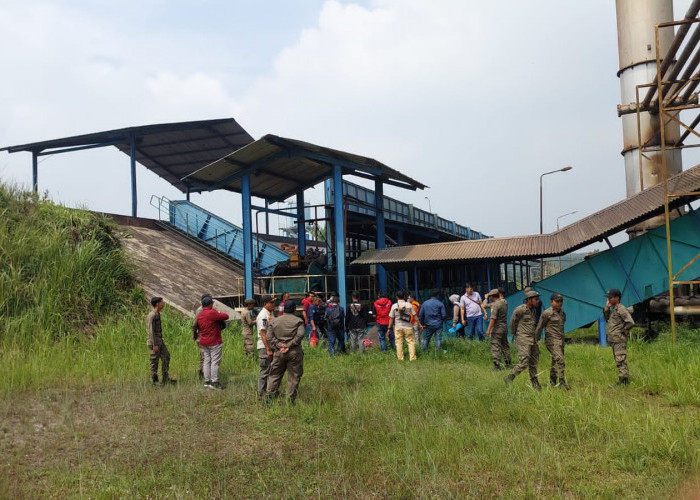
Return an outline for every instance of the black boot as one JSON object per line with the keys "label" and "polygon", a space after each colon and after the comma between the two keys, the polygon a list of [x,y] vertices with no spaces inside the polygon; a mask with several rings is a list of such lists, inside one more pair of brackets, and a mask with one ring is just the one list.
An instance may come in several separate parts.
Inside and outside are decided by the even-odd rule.
{"label": "black boot", "polygon": [[559,381],[559,387],[564,389],[568,391],[570,388],[564,378],[561,378]]}
{"label": "black boot", "polygon": [[500,363],[494,362],[493,372],[494,371],[501,371],[502,369]]}
{"label": "black boot", "polygon": [[629,384],[629,380],[628,377],[619,377],[619,379],[615,386],[625,386]]}
{"label": "black boot", "polygon": [[511,374],[507,374],[503,379],[506,385],[510,385],[515,378],[515,375]]}
{"label": "black boot", "polygon": [[168,372],[165,372],[163,375],[163,384],[176,384],[177,382],[178,381],[169,377]]}
{"label": "black boot", "polygon": [[159,380],[157,374],[153,374],[155,375],[152,375],[152,384],[155,386],[162,386],[163,384],[159,382]]}
{"label": "black boot", "polygon": [[552,387],[556,387],[558,385],[557,376],[555,375],[550,375],[550,383]]}
{"label": "black boot", "polygon": [[542,388],[537,378],[538,377],[532,377],[531,379],[532,387],[538,390],[542,390]]}

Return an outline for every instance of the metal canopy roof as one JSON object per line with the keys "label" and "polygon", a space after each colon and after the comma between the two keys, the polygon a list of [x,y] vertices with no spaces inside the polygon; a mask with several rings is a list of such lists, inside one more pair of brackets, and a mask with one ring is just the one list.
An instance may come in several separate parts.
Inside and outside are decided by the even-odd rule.
{"label": "metal canopy roof", "polygon": [[187,175],[253,141],[252,137],[232,118],[160,124],[132,127],[2,148],[0,150],[12,153],[24,151],[42,155],[47,155],[113,145],[129,156],[133,136],[135,147],[135,160],[183,192],[187,190],[187,183],[181,180]]}
{"label": "metal canopy roof", "polygon": [[192,191],[223,189],[241,193],[242,187],[242,177],[247,174],[251,175],[250,181],[251,195],[273,201],[282,201],[297,193],[297,189],[305,189],[313,186],[333,175],[333,165],[341,166],[343,175],[349,174],[371,179],[379,178],[385,183],[412,190],[427,188],[423,184],[373,159],[309,143],[268,134],[259,139],[189,175],[182,180],[193,186]]}
{"label": "metal canopy roof", "polygon": [[[489,260],[501,262],[528,258],[529,259],[561,255],[571,252],[616,233],[664,211],[664,184],[660,183],[629,198],[615,204],[552,233],[540,235],[533,235],[394,247],[385,249],[367,251],[351,264],[380,264],[390,267],[398,267],[405,264],[419,264],[456,263],[462,261]],[[687,170],[668,179],[668,194],[686,194],[669,200],[669,207],[675,208],[699,198],[694,192],[700,190],[700,165]]]}

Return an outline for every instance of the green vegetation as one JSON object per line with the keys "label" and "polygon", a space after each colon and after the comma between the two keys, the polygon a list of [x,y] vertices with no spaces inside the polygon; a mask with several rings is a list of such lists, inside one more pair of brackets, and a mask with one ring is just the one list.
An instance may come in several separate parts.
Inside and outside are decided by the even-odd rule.
{"label": "green vegetation", "polygon": [[[0,350],[0,498],[332,498],[412,498],[495,497],[518,498],[677,498],[700,474],[700,331],[685,325],[673,345],[666,330],[650,344],[636,340],[629,345],[631,386],[612,390],[617,375],[610,350],[583,342],[567,346],[567,376],[572,392],[547,387],[541,392],[532,391],[524,374],[507,388],[500,372],[492,372],[486,343],[447,340],[447,353],[425,352],[415,363],[399,363],[393,355],[379,352],[330,358],[325,350],[305,347],[306,364],[296,407],[277,402],[267,409],[254,397],[258,360],[245,358],[239,328],[226,329],[222,379],[228,387],[222,392],[203,389],[196,376],[197,351],[188,334],[190,321],[167,307],[162,314],[165,337],[172,355],[171,374],[180,380],[176,386],[154,387],[149,383],[145,323],[148,307],[132,283],[110,226],[102,219],[16,195],[2,206],[25,203],[29,217],[36,210],[50,214],[42,227],[49,240],[33,252],[51,256],[37,261],[31,280],[15,280],[15,273],[29,273],[32,250],[23,262],[8,249],[21,246],[7,240],[9,230],[3,216]],[[85,262],[98,262],[70,281],[58,275],[73,267],[55,257],[65,247],[79,254],[96,245],[88,236],[103,242],[118,270],[95,256]],[[541,381],[546,382],[550,359],[542,345]],[[44,275],[61,282],[60,288],[41,283]],[[63,317],[66,310],[77,311],[80,321]],[[65,303],[50,294],[65,294],[73,294]],[[100,282],[110,283],[111,292],[101,291]]]}

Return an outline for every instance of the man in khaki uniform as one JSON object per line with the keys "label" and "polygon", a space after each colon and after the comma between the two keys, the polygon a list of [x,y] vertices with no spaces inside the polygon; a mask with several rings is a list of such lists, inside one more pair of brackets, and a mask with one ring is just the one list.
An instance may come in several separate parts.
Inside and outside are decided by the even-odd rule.
{"label": "man in khaki uniform", "polygon": [[610,289],[605,295],[608,300],[603,310],[603,314],[606,321],[606,328],[607,342],[611,345],[618,370],[619,379],[615,385],[620,386],[629,384],[629,375],[627,363],[627,353],[626,349],[630,330],[634,326],[634,322],[629,312],[625,306],[620,303],[621,293],[619,289]]}
{"label": "man in khaki uniform", "polygon": [[518,374],[528,368],[533,387],[538,390],[542,390],[537,377],[537,373],[539,358],[539,351],[538,340],[535,336],[536,324],[535,319],[536,309],[539,302],[539,292],[532,290],[525,293],[525,303],[518,306],[513,312],[510,323],[510,329],[515,338],[515,342],[518,348],[518,355],[519,361],[511,373],[504,378],[505,384],[510,384]]}
{"label": "man in khaki uniform", "polygon": [[563,301],[563,296],[557,293],[553,293],[550,298],[551,307],[545,310],[540,317],[535,335],[538,340],[541,335],[541,331],[545,329],[545,344],[551,355],[552,363],[550,370],[550,380],[552,387],[560,387],[567,390],[570,390],[565,378],[564,371],[565,366],[564,357],[564,327],[566,319],[566,312],[562,309]]}
{"label": "man in khaki uniform", "polygon": [[257,395],[262,398],[265,394],[270,370],[270,366],[274,353],[268,343],[267,336],[267,331],[271,325],[273,318],[272,313],[275,307],[275,298],[269,295],[264,295],[261,300],[263,306],[256,319],[258,334],[257,347],[259,359],[259,369],[257,389]]}
{"label": "man in khaki uniform", "polygon": [[242,323],[242,332],[245,356],[250,357],[255,352],[253,328],[256,324],[256,317],[253,310],[255,303],[254,299],[249,298],[245,300],[244,304],[245,308],[241,315]]}
{"label": "man in khaki uniform", "polygon": [[491,314],[487,329],[486,336],[490,338],[490,346],[494,367],[494,371],[511,368],[511,354],[507,336],[507,316],[508,306],[502,291],[498,289],[494,289],[489,292],[488,298],[492,301],[490,306]]}
{"label": "man in khaki uniform", "polygon": [[389,313],[389,322],[388,329],[390,330],[395,324],[395,339],[397,358],[402,361],[404,360],[403,342],[405,337],[409,352],[409,361],[416,361],[415,346],[415,341],[411,320],[414,313],[414,309],[412,304],[405,300],[406,295],[403,290],[399,290],[396,295],[397,302],[393,304]]}
{"label": "man in khaki uniform", "polygon": [[274,397],[278,397],[278,389],[285,372],[287,372],[287,397],[293,405],[296,399],[299,382],[303,374],[303,352],[301,345],[305,330],[303,320],[295,315],[296,303],[292,300],[286,300],[284,306],[283,315],[275,319],[267,331],[267,341],[274,353],[266,388],[268,402]]}
{"label": "man in khaki uniform", "polygon": [[[170,354],[163,339],[160,313],[165,304],[162,297],[153,297],[150,302],[153,308],[149,313],[147,319],[147,328],[148,336],[147,345],[149,349],[150,369],[152,381],[153,385],[162,385],[168,383],[174,383],[177,381],[169,377],[169,370]],[[161,362],[162,376],[162,382],[159,384],[158,375],[158,369],[159,361]]]}

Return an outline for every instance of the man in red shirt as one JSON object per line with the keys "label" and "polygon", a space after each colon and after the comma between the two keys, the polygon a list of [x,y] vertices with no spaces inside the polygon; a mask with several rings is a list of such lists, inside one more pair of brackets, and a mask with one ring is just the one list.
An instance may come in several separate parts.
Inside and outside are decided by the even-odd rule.
{"label": "man in red shirt", "polygon": [[226,326],[223,322],[229,318],[227,314],[219,312],[213,309],[213,299],[209,296],[204,296],[201,301],[202,306],[202,310],[197,317],[193,325],[193,333],[196,338],[197,334],[200,350],[204,358],[203,369],[205,382],[204,387],[214,389],[222,389],[219,379],[219,367],[221,362],[223,342],[221,335],[222,326]]}
{"label": "man in red shirt", "polygon": [[[378,299],[374,302],[374,309],[373,314],[375,318],[377,330],[382,351],[387,351],[386,336],[387,332],[389,329],[389,314],[392,304],[391,300],[386,297],[386,292],[380,291],[378,295]],[[395,349],[395,339],[393,329],[390,333],[390,344],[392,349]]]}
{"label": "man in red shirt", "polygon": [[302,299],[302,313],[306,332],[307,336],[311,334],[311,322],[308,313],[309,308],[312,304],[316,294],[312,291],[307,293],[304,299]]}

